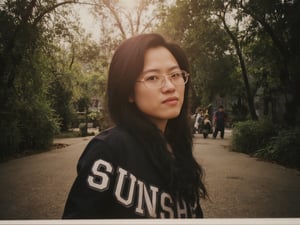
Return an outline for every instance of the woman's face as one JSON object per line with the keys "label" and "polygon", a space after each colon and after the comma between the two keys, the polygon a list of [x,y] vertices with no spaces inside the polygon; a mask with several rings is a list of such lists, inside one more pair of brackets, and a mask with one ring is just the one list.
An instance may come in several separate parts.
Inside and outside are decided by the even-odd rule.
{"label": "woman's face", "polygon": [[143,71],[139,77],[138,77],[137,81],[146,80],[153,80],[157,76],[161,77],[161,75],[164,79],[163,86],[154,88],[146,86],[144,82],[136,82],[134,90],[134,96],[130,98],[130,102],[134,102],[140,111],[150,118],[150,119],[160,130],[164,131],[168,120],[177,117],[180,113],[184,98],[185,85],[174,85],[165,75],[181,70],[175,58],[166,48],[162,47],[155,47],[147,50],[145,54]]}

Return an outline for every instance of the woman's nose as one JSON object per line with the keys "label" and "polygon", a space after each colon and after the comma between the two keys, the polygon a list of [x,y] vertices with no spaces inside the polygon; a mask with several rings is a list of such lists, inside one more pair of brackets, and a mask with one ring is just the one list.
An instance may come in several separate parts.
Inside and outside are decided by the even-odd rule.
{"label": "woman's nose", "polygon": [[168,76],[164,76],[164,81],[162,87],[163,90],[175,90],[175,86],[171,80]]}

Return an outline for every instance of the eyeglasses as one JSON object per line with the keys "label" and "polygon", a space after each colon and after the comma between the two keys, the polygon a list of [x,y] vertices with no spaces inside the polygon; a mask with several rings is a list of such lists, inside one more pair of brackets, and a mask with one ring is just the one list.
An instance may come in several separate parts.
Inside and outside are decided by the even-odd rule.
{"label": "eyeglasses", "polygon": [[166,81],[166,76],[168,79],[173,84],[177,86],[185,85],[188,81],[189,74],[185,71],[181,70],[179,71],[173,72],[169,74],[165,75],[163,75],[157,74],[152,72],[146,75],[145,76],[143,79],[135,81],[138,82],[143,82],[146,87],[149,88],[160,88],[164,86]]}

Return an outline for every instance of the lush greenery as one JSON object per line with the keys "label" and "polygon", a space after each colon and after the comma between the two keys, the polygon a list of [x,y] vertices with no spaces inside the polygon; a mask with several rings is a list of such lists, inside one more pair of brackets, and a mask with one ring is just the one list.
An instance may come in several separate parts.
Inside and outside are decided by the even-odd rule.
{"label": "lush greenery", "polygon": [[[207,105],[211,103],[215,107],[219,104],[223,104],[230,113],[230,119],[234,124],[233,146],[235,150],[271,159],[276,158],[279,163],[283,161],[292,166],[300,162],[295,159],[299,151],[299,142],[291,140],[292,135],[283,135],[295,133],[300,125],[300,103],[297,91],[300,84],[300,66],[299,62],[300,52],[300,33],[298,28],[300,21],[300,1],[276,1],[272,0],[260,1],[251,0],[247,1],[241,0],[192,0],[182,1],[178,0],[174,6],[167,13],[158,30],[184,46],[191,62],[191,70],[194,87],[192,101],[194,105]],[[285,157],[281,157],[282,161],[278,160],[279,151],[283,148]],[[283,134],[276,133],[279,127],[284,129]],[[296,161],[287,163],[293,156]],[[296,143],[293,147],[288,142]],[[260,154],[255,154],[259,150]]]}
{"label": "lush greenery", "polygon": [[[0,6],[0,99],[1,108],[0,113],[1,121],[0,125],[1,135],[0,141],[1,157],[20,152],[29,149],[33,150],[46,149],[51,145],[55,134],[69,129],[76,118],[82,101],[88,115],[87,105],[89,105],[92,97],[100,99],[103,95],[103,87],[97,84],[102,83],[104,71],[101,64],[106,59],[101,59],[98,46],[84,34],[69,6],[76,1],[58,1],[52,0],[42,1],[3,1]],[[97,74],[97,80],[94,79]]]}
{"label": "lush greenery", "polygon": [[[92,0],[81,2],[77,0],[46,0],[42,1],[30,0],[5,0],[0,3],[0,124],[1,135],[0,140],[1,157],[28,149],[48,148],[56,134],[67,131],[74,127],[80,128],[81,135],[86,135],[88,122],[103,130],[111,124],[105,109],[105,91],[107,71],[112,52],[122,40],[139,33],[158,32],[183,46],[189,58],[191,68],[192,90],[191,101],[193,110],[199,106],[210,106],[213,110],[222,103],[231,116],[230,120],[235,124],[234,146],[238,150],[253,154],[260,148],[259,156],[268,157],[272,154],[279,154],[278,148],[289,139],[300,125],[300,101],[297,95],[297,89],[300,85],[300,29],[300,4],[298,0],[291,1],[273,0],[258,1],[252,0],[185,0],[163,1],[159,0],[131,1],[131,5],[127,5],[122,1]],[[75,9],[87,6],[99,20],[99,40],[94,39],[83,29]],[[276,136],[274,127],[285,127],[286,133]],[[251,143],[247,143],[247,137],[251,137]],[[270,118],[269,122],[261,118]]]}
{"label": "lush greenery", "polygon": [[300,129],[298,128],[293,128],[295,129],[283,130],[279,130],[278,135],[273,137],[265,147],[256,151],[255,156],[268,160],[269,160],[280,163],[280,164],[291,167],[300,169],[300,148],[299,150],[300,142],[299,136],[300,134]]}
{"label": "lush greenery", "polygon": [[194,85],[195,101],[200,105],[206,105],[210,103],[226,105],[228,111],[230,107],[235,108],[236,118],[241,117],[243,111],[247,109],[244,119],[248,117],[256,121],[260,115],[270,115],[274,121],[291,125],[299,124],[299,99],[297,95],[297,88],[300,82],[299,78],[300,68],[299,64],[300,46],[300,33],[298,28],[300,21],[300,1],[289,2],[277,0],[256,1],[252,0],[247,1],[241,0],[192,0],[182,1],[178,0],[174,7],[170,8],[159,29],[162,32],[179,42],[185,47],[190,59]]}
{"label": "lush greenery", "polygon": [[259,149],[265,147],[269,142],[272,137],[276,135],[277,130],[275,125],[269,120],[254,121],[250,120],[249,121],[239,122],[235,123],[232,133],[232,146],[233,150],[251,154],[255,153]]}
{"label": "lush greenery", "polygon": [[233,129],[232,146],[233,150],[236,151],[249,154],[256,157],[266,160],[279,163],[286,166],[300,169],[300,139],[299,141],[300,129],[298,128],[292,128],[288,129],[279,127],[275,125],[269,120],[262,120],[260,121],[250,121],[240,122],[236,123]]}

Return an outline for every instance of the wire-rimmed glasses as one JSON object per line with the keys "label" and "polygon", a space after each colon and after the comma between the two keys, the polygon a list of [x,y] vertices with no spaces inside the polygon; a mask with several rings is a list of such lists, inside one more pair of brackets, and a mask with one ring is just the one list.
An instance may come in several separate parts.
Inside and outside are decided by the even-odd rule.
{"label": "wire-rimmed glasses", "polygon": [[188,82],[189,73],[183,70],[179,70],[181,71],[176,71],[169,74],[163,75],[156,73],[152,72],[148,74],[147,74],[140,80],[135,81],[138,82],[143,82],[146,87],[149,88],[160,88],[164,86],[167,78],[168,78],[168,80],[172,82],[175,86],[179,86],[184,85]]}

